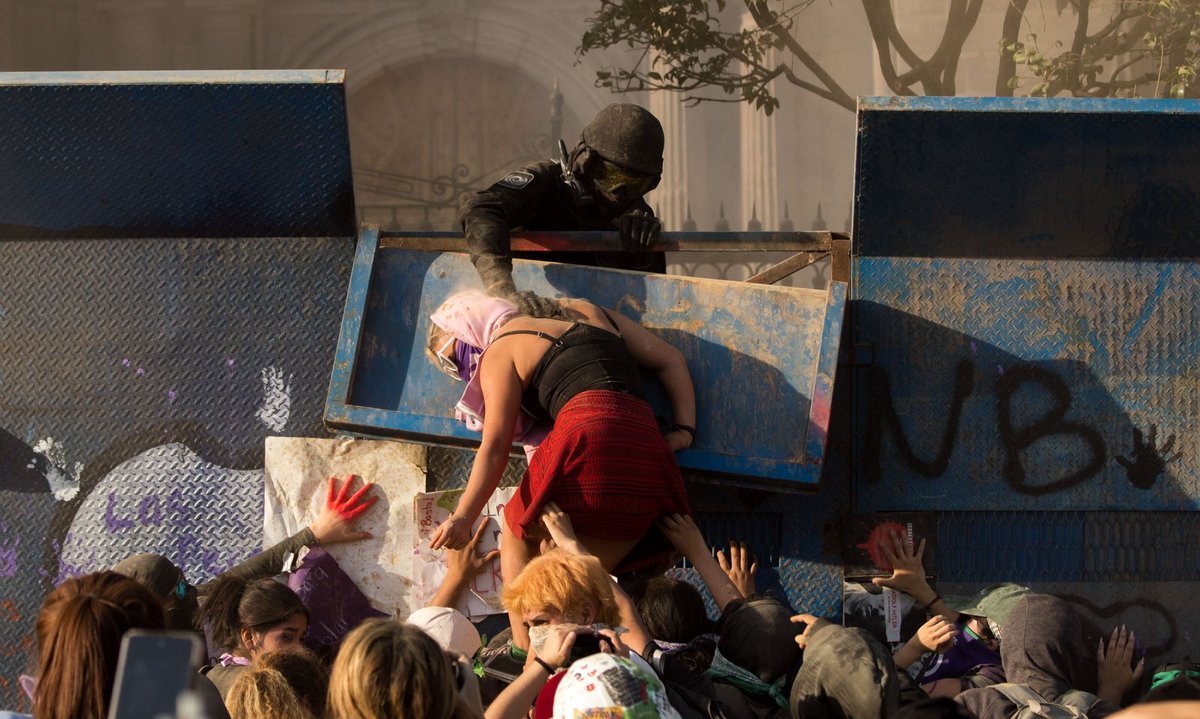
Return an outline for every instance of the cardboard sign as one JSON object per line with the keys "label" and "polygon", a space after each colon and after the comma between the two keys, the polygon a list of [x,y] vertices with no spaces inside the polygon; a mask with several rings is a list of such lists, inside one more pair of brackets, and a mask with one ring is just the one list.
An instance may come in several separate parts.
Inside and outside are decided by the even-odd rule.
{"label": "cardboard sign", "polygon": [[[426,606],[441,585],[447,574],[445,550],[433,551],[430,547],[431,538],[439,525],[451,515],[464,490],[450,490],[441,492],[418,494],[413,502],[415,537],[412,554],[412,572],[413,582],[411,600],[414,608]],[[457,609],[471,619],[476,620],[484,616],[504,612],[500,599],[502,586],[499,559],[495,559],[487,569],[476,577],[470,589],[459,602]],[[490,498],[471,531],[478,530],[480,520],[489,522],[491,529],[485,533],[477,549],[481,555],[499,547],[499,543],[504,506],[515,493],[516,487],[498,488]]]}
{"label": "cardboard sign", "polygon": [[424,604],[413,604],[411,596],[414,540],[412,498],[426,489],[426,447],[398,441],[269,437],[265,444],[265,483],[264,547],[270,546],[312,524],[325,504],[329,476],[344,478],[352,474],[375,484],[376,504],[358,518],[355,528],[372,532],[373,538],[324,548],[369,600],[375,609],[403,618]]}

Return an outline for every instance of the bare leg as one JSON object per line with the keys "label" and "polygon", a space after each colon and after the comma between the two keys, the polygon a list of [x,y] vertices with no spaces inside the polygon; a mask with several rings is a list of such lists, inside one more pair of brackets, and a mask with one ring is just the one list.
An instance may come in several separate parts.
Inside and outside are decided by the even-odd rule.
{"label": "bare leg", "polygon": [[637,544],[641,540],[616,540],[602,539],[593,537],[579,536],[579,540],[591,553],[597,557],[607,572],[612,573],[619,564]]}
{"label": "bare leg", "polygon": [[[516,537],[508,526],[508,522],[502,519],[501,557],[501,568],[502,580],[506,586],[518,576],[528,563],[539,551],[537,540],[523,540]],[[528,631],[520,614],[509,612],[513,644],[523,650],[528,651],[530,645]]]}

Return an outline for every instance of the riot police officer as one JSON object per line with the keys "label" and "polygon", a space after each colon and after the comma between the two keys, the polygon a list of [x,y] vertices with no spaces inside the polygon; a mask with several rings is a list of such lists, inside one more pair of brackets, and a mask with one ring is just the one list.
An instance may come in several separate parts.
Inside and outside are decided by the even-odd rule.
{"label": "riot police officer", "polygon": [[[561,161],[541,161],[510,173],[485,190],[466,196],[458,215],[469,245],[471,258],[489,294],[513,300],[524,313],[534,316],[556,316],[560,311],[558,304],[527,291],[517,291],[512,278],[512,255],[509,234],[512,229],[541,230],[619,230],[627,250],[645,250],[658,236],[662,226],[642,197],[660,182],[664,137],[660,122],[647,110],[634,104],[614,103],[603,109],[582,131],[576,147],[568,153],[560,140]],[[538,258],[588,264],[593,259],[606,266],[662,271],[662,253],[639,252],[612,257],[548,255],[540,252]]]}

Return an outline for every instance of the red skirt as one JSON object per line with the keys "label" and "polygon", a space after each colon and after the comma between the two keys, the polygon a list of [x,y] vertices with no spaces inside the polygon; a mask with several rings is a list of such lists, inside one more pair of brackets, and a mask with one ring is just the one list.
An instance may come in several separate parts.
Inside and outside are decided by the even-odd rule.
{"label": "red skirt", "polygon": [[538,525],[538,516],[545,502],[554,501],[568,514],[579,536],[613,540],[632,540],[644,537],[661,517],[670,513],[690,514],[690,510],[680,470],[657,424],[651,408],[645,400],[620,392],[593,390],[574,396],[561,410],[551,431],[538,448],[514,496],[503,510],[510,530],[519,538],[527,538],[529,529]]}

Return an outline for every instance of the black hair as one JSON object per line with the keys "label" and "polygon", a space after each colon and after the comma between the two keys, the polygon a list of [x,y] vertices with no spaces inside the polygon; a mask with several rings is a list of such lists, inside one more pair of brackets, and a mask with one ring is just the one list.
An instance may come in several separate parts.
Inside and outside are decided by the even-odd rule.
{"label": "black hair", "polygon": [[652,637],[671,643],[686,643],[700,635],[713,632],[714,626],[707,614],[703,598],[695,586],[684,580],[659,575],[646,582],[637,601],[637,609]]}
{"label": "black hair", "polygon": [[302,613],[306,619],[310,618],[309,612],[300,599],[289,587],[272,579],[262,579],[248,584],[243,578],[231,576],[223,576],[214,581],[208,596],[197,617],[201,627],[207,627],[215,644],[224,651],[232,653],[242,647],[241,630],[247,627],[259,634],[285,622],[297,613]]}

